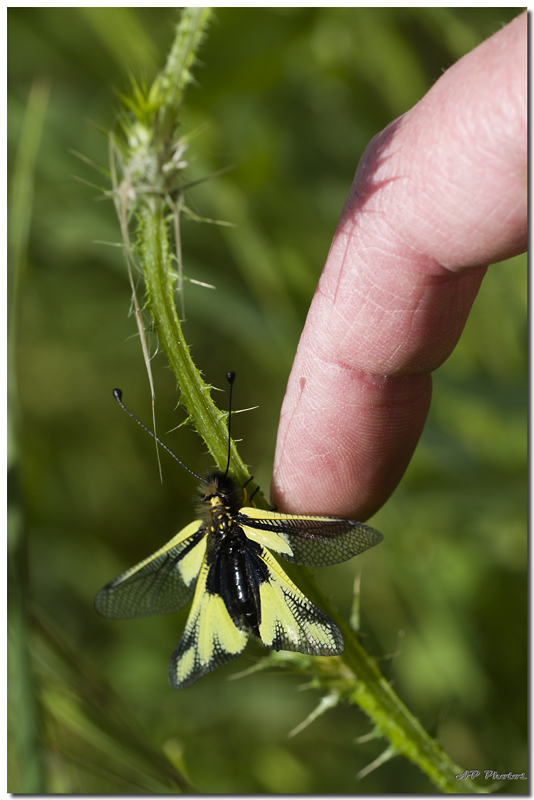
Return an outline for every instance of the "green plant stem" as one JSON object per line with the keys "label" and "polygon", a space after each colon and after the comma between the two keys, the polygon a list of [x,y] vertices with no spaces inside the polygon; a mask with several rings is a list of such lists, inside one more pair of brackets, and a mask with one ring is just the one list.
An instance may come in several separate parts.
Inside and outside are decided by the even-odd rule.
{"label": "green plant stem", "polygon": [[362,646],[357,635],[319,589],[309,571],[284,561],[284,569],[310,599],[329,615],[339,627],[343,635],[345,646],[343,654],[338,657],[347,669],[346,684],[343,691],[348,700],[359,705],[380,731],[391,743],[398,754],[402,754],[419,767],[441,791],[448,793],[486,793],[485,789],[470,779],[457,780],[455,776],[463,772],[443,751],[406,707],[380,672],[375,658],[369,655]]}
{"label": "green plant stem", "polygon": [[[374,659],[366,653],[355,634],[320,591],[307,571],[285,562],[283,566],[308,597],[333,618],[344,636],[345,650],[340,658],[356,681],[352,689],[353,678],[348,679],[348,696],[364,710],[399,753],[404,755],[420,767],[440,790],[447,792],[480,792],[485,791],[468,779],[456,780],[455,775],[463,772],[446,755],[405,706],[381,674]],[[200,372],[194,365],[184,337],[174,301],[173,280],[168,265],[169,247],[162,200],[156,199],[153,203],[146,205],[140,216],[142,252],[150,308],[161,345],[177,378],[182,394],[181,402],[186,406],[193,424],[208,446],[220,468],[224,468],[227,456],[228,435],[225,420],[225,414],[217,409],[210,396],[210,387],[203,382]],[[244,485],[249,476],[232,442],[232,474],[240,485]]]}
{"label": "green plant stem", "polygon": [[[149,305],[161,346],[177,379],[181,392],[181,402],[187,409],[190,420],[205,442],[219,468],[225,470],[228,444],[225,412],[218,411],[210,396],[211,387],[205,383],[193,362],[183,334],[175,303],[176,273],[173,268],[170,240],[170,221],[172,209],[165,199],[167,191],[164,177],[153,174],[147,184],[159,187],[159,191],[141,193],[136,212],[139,224],[138,252],[144,271]],[[381,734],[389,740],[394,751],[407,757],[424,771],[439,790],[446,792],[484,792],[471,780],[456,780],[455,775],[462,772],[446,755],[404,705],[381,674],[374,659],[366,653],[355,634],[322,594],[307,571],[285,562],[283,566],[309,598],[329,614],[339,627],[345,639],[345,652],[340,656],[343,696],[360,706],[373,721]],[[186,8],[166,69],[155,86],[165,88],[159,99],[163,109],[157,120],[172,120],[171,127],[176,125],[171,110],[181,101],[184,88],[190,80],[189,65],[193,63],[195,50],[207,18]],[[230,473],[239,485],[255,489],[232,441],[231,449]],[[151,134],[154,147],[162,146],[161,152],[153,151],[149,163],[165,164],[172,147],[156,124],[156,130]],[[270,507],[259,491],[254,498],[259,507]],[[192,35],[187,34],[188,24],[192,29]]]}
{"label": "green plant stem", "polygon": [[161,76],[163,97],[160,109],[160,119],[164,120],[170,116],[173,123],[182,100],[185,89],[192,79],[191,69],[194,63],[197,51],[212,13],[211,7],[187,7],[183,10],[180,23],[164,70]]}
{"label": "green plant stem", "polygon": [[[138,253],[144,274],[149,306],[160,342],[178,382],[181,394],[180,401],[188,411],[189,419],[205,442],[219,469],[226,470],[228,455],[227,415],[216,407],[211,398],[211,387],[205,383],[193,362],[183,335],[175,303],[176,274],[170,242],[174,233],[179,286],[181,261],[179,238],[179,225],[181,158],[177,162],[172,159],[180,151],[177,134],[179,110],[185,89],[192,79],[191,69],[211,14],[211,8],[185,8],[165,67],[146,94],[134,86],[134,97],[123,98],[134,118],[133,123],[128,119],[125,129],[127,143],[120,155],[124,176],[121,186],[116,188],[115,196],[126,246],[126,253],[130,253],[125,221],[133,210],[138,222]],[[231,441],[229,474],[242,486],[247,485],[247,491],[252,492],[257,488]],[[255,501],[267,508],[268,504],[258,491]],[[132,188],[135,200],[130,208],[123,199],[132,197]],[[170,201],[171,193],[178,199]]]}
{"label": "green plant stem", "polygon": [[[210,395],[211,387],[204,382],[192,359],[183,334],[174,299],[174,275],[171,270],[167,225],[163,200],[154,197],[152,202],[142,208],[139,215],[141,260],[144,268],[149,307],[154,320],[160,344],[178,381],[181,393],[180,401],[186,408],[192,423],[208,447],[216,463],[221,470],[225,470],[228,456],[228,432],[226,422],[226,414],[217,408]],[[232,440],[231,444],[230,473],[240,486],[247,484],[254,492],[255,486]],[[254,497],[257,502],[260,492]],[[266,508],[268,503],[262,498]]]}

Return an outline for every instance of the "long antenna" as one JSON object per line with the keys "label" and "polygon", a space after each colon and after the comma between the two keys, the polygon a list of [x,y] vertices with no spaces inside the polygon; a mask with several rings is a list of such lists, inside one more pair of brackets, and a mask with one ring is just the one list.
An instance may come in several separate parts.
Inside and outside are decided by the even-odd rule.
{"label": "long antenna", "polygon": [[141,427],[160,445],[183,467],[192,475],[204,483],[206,483],[205,479],[200,476],[184,464],[160,439],[146,426],[126,407],[122,401],[122,390],[117,388],[113,390],[113,394],[118,403],[125,412]]}
{"label": "long antenna", "polygon": [[226,377],[229,384],[229,402],[228,425],[228,450],[227,465],[225,473],[225,477],[227,477],[229,469],[230,464],[231,450],[231,424],[232,402],[232,394],[233,386],[235,379],[236,375],[234,371],[232,371],[227,373]]}

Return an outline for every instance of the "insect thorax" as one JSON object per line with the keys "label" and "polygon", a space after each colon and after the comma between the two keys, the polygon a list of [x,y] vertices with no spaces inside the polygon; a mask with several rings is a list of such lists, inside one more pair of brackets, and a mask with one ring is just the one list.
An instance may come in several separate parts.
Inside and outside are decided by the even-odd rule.
{"label": "insect thorax", "polygon": [[200,488],[201,492],[199,507],[202,518],[208,530],[212,531],[221,526],[226,531],[231,524],[232,518],[237,514],[242,503],[242,492],[238,488],[233,480],[220,471],[213,471],[207,475],[205,482]]}

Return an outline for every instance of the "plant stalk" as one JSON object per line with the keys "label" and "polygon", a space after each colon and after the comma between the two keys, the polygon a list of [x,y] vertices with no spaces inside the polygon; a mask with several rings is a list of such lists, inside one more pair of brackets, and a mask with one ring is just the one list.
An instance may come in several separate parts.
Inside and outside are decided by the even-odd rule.
{"label": "plant stalk", "polygon": [[[175,302],[177,275],[173,265],[171,220],[177,221],[176,208],[180,207],[181,191],[179,182],[171,187],[168,182],[169,169],[144,175],[143,191],[137,191],[135,212],[139,227],[138,252],[144,273],[149,307],[161,346],[177,379],[181,394],[180,402],[186,407],[191,422],[205,442],[219,468],[226,469],[228,436],[225,413],[217,409],[211,397],[211,386],[205,383],[193,362],[183,334]],[[462,772],[446,755],[405,706],[381,674],[374,659],[362,647],[357,636],[335,610],[306,570],[284,562],[284,568],[310,599],[329,614],[341,630],[345,641],[344,653],[337,657],[342,665],[343,696],[361,707],[398,754],[402,754],[420,767],[440,791],[454,793],[485,792],[469,779],[456,780],[456,775]],[[191,80],[190,69],[208,17],[206,9],[185,9],[166,68],[150,90],[149,97],[154,105],[159,90],[160,111],[154,118],[154,128],[132,137],[131,141],[142,142],[132,159],[136,170],[143,163],[168,167],[170,154],[176,152],[182,140],[180,155],[185,151],[182,139],[174,145],[169,137],[176,131],[176,110],[182,101],[184,89]],[[229,473],[240,486],[255,487],[232,441]],[[254,500],[259,507],[269,508],[266,498],[258,491]],[[146,125],[148,103],[144,104],[138,118]],[[135,174],[133,167],[127,174],[128,181],[132,181]],[[181,254],[177,252],[176,261],[181,265]],[[175,198],[173,203],[168,202],[172,192]],[[179,237],[175,235],[175,245],[179,246]]]}

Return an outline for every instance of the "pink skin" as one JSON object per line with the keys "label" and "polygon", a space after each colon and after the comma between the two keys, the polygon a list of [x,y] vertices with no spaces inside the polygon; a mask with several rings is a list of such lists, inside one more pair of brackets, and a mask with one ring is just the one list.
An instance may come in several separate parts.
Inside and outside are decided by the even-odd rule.
{"label": "pink skin", "polygon": [[308,315],[289,380],[280,420],[271,496],[280,511],[335,515],[365,520],[385,502],[402,477],[422,431],[431,399],[431,373],[449,356],[458,341],[488,265],[523,252],[527,243],[527,18],[525,12],[450,68],[416,106],[372,139],[361,160]]}

